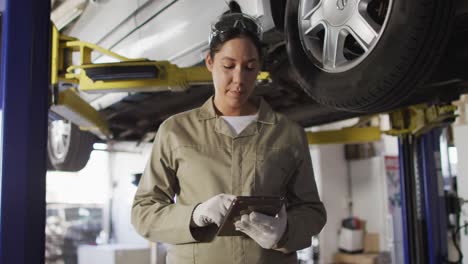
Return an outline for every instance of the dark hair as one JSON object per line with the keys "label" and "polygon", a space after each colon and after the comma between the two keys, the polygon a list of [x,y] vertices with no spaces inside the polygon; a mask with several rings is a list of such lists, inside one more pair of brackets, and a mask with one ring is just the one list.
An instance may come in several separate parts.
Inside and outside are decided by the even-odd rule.
{"label": "dark hair", "polygon": [[254,45],[257,49],[260,61],[262,59],[263,55],[262,46],[263,46],[261,42],[258,38],[258,37],[251,33],[239,30],[240,29],[234,29],[226,32],[222,33],[217,36],[214,37],[210,45],[209,49],[209,53],[212,59],[213,57],[214,59],[215,54],[220,51],[223,45],[228,41],[237,38],[241,37],[245,37],[251,40]]}
{"label": "dark hair", "polygon": [[[211,58],[214,58],[215,54],[220,51],[223,45],[228,41],[237,38],[241,37],[245,37],[251,40],[254,45],[257,49],[260,61],[262,60],[263,56],[263,45],[261,41],[257,35],[241,28],[233,27],[234,28],[222,32],[213,37],[210,42],[209,51]],[[240,7],[238,3],[234,1],[229,1],[229,10],[222,15],[237,13],[242,13]]]}
{"label": "dark hair", "polygon": [[240,5],[235,1],[231,1],[228,4],[229,8],[230,9],[223,14],[234,13],[242,13]]}

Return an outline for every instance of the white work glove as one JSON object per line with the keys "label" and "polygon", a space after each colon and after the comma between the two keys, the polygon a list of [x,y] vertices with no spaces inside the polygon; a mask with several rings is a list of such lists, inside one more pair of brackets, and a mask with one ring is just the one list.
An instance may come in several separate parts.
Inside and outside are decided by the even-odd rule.
{"label": "white work glove", "polygon": [[192,216],[192,226],[201,227],[207,226],[211,224],[215,224],[219,226],[224,216],[228,210],[232,202],[237,196],[226,194],[219,194],[198,205],[194,210]]}
{"label": "white work glove", "polygon": [[287,215],[286,210],[284,205],[276,217],[268,216],[260,213],[254,212],[248,214],[242,215],[241,220],[236,222],[235,223],[236,230],[240,231],[246,234],[259,244],[262,248],[269,249],[275,249],[279,241],[283,235],[286,229],[287,225]]}

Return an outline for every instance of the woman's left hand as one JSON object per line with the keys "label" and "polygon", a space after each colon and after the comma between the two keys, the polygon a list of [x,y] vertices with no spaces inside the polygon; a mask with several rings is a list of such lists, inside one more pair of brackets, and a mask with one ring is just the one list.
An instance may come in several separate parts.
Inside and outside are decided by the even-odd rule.
{"label": "woman's left hand", "polygon": [[275,249],[277,246],[277,244],[282,237],[286,229],[287,223],[287,213],[284,205],[276,217],[269,216],[257,212],[253,212],[249,214],[242,215],[241,220],[235,222],[236,229],[246,234],[259,244],[262,248],[269,249]]}

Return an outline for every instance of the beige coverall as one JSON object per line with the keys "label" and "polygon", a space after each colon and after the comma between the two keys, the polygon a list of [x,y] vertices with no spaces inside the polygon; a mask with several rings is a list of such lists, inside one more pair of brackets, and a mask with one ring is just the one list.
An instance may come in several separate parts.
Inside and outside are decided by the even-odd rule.
{"label": "beige coverall", "polygon": [[[173,116],[161,124],[156,136],[151,156],[141,179],[134,201],[132,211],[132,222],[138,233],[150,240],[172,244],[168,250],[168,263],[173,264],[189,263],[216,264],[297,263],[295,251],[310,246],[311,236],[319,233],[326,221],[326,212],[317,192],[307,139],[303,128],[291,121],[281,114],[275,113],[263,99],[257,99],[259,105],[258,120],[250,125],[237,136],[233,135],[227,123],[215,113],[212,96],[202,107]],[[213,227],[190,229],[190,219],[195,206],[220,193],[247,196],[251,195],[284,196],[287,200],[288,227],[280,246],[292,253],[287,254],[274,250],[261,248],[255,241],[248,237],[213,237]]]}

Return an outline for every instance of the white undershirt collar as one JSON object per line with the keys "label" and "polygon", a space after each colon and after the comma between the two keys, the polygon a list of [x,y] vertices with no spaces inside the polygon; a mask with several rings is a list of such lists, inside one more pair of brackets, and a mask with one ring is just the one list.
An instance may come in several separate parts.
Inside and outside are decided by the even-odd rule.
{"label": "white undershirt collar", "polygon": [[240,134],[247,126],[258,119],[258,111],[257,113],[253,115],[239,116],[221,116],[227,123],[229,126],[231,130],[236,136]]}

